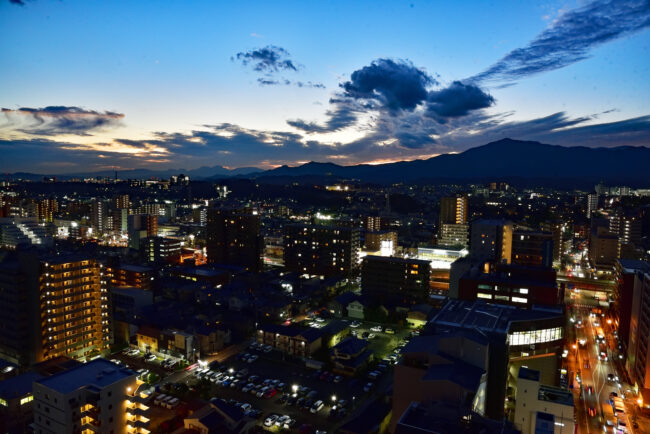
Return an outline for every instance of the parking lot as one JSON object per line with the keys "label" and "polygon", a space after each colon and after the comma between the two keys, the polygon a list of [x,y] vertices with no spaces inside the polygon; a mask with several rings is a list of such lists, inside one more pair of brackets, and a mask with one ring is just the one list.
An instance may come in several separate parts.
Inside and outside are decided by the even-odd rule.
{"label": "parking lot", "polygon": [[[237,345],[237,350],[224,352],[224,357],[212,357],[209,368],[204,361],[191,370],[166,369],[160,366],[161,358],[147,362],[142,354],[135,355],[122,352],[110,356],[135,370],[146,369],[160,376],[160,384],[171,383],[182,384],[201,391],[204,399],[220,399],[241,407],[265,429],[271,431],[295,431],[304,423],[324,432],[335,432],[340,425],[354,416],[355,410],[371,394],[381,395],[392,374],[392,365],[398,358],[397,354],[411,334],[409,330],[390,330],[386,333],[385,326],[380,329],[378,324],[351,322],[351,334],[369,340],[369,347],[375,354],[375,360],[367,372],[362,372],[355,378],[339,376],[334,373],[307,368],[303,360],[291,357],[269,347],[265,350],[253,343]],[[326,325],[330,321],[309,319],[304,324],[319,327]],[[381,368],[376,378],[368,378],[368,372],[376,370],[379,363]],[[317,401],[322,401],[322,407],[312,409]],[[171,414],[161,410],[161,417]]]}

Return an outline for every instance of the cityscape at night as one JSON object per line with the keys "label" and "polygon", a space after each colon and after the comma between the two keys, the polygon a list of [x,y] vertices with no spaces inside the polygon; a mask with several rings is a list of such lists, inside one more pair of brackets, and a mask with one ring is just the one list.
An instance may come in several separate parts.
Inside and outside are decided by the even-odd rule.
{"label": "cityscape at night", "polygon": [[650,0],[446,1],[168,1],[0,0],[0,433],[69,434],[120,433],[487,434],[650,433]]}

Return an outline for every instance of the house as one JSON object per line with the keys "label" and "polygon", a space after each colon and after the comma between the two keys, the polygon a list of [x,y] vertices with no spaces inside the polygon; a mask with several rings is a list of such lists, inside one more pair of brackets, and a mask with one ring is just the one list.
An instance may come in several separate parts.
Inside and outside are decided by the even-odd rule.
{"label": "house", "polygon": [[358,295],[352,292],[346,292],[336,297],[328,303],[328,309],[335,317],[340,318],[347,316],[348,314],[347,308],[349,304],[357,299]]}
{"label": "house", "polygon": [[219,399],[213,398],[209,403],[184,419],[184,428],[202,434],[218,434],[241,433],[246,432],[254,422],[245,417],[241,409]]}
{"label": "house", "polygon": [[272,324],[262,324],[257,331],[257,342],[265,345],[269,345],[287,354],[307,358],[311,357],[314,353],[320,349],[322,345],[322,337],[323,333],[321,329],[311,328],[302,328],[295,326],[283,326]]}
{"label": "house", "polygon": [[328,348],[332,348],[340,342],[346,337],[350,334],[350,328],[348,323],[342,320],[334,320],[320,330],[323,332],[323,344]]}
{"label": "house", "polygon": [[231,331],[226,327],[221,325],[211,326],[203,324],[194,328],[194,332],[195,340],[198,346],[201,356],[213,354],[223,349],[225,345],[230,344],[231,340]]}
{"label": "house", "polygon": [[365,367],[372,359],[373,352],[368,349],[368,341],[349,336],[333,347],[331,355],[331,359],[334,366],[333,372],[351,376],[354,375]]}
{"label": "house", "polygon": [[139,328],[136,335],[137,343],[138,348],[142,351],[146,353],[151,353],[149,352],[157,353],[159,350],[160,330],[152,326],[143,325]]}
{"label": "house", "polygon": [[351,318],[363,320],[364,318],[364,313],[366,306],[358,299],[353,300],[355,301],[350,302],[347,306],[347,315]]}

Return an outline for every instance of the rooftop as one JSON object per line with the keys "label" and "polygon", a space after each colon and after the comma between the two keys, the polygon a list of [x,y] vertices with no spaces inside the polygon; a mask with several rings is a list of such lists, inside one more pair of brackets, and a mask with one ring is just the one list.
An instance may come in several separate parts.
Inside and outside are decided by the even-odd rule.
{"label": "rooftop", "polygon": [[540,372],[536,370],[534,370],[524,367],[520,367],[518,378],[522,378],[528,380],[540,382]]}
{"label": "rooftop", "polygon": [[16,376],[0,382],[0,398],[7,400],[18,398],[32,393],[32,383],[43,378],[43,375],[36,372],[31,371],[26,373]]}
{"label": "rooftop", "polygon": [[574,401],[572,392],[560,388],[544,385],[540,385],[538,393],[538,400],[543,401],[550,402],[567,406],[574,407]]}
{"label": "rooftop", "polygon": [[87,363],[52,376],[36,381],[37,383],[63,394],[66,394],[81,388],[91,386],[101,389],[124,379],[131,377],[135,377],[135,373],[128,369],[123,368],[107,360],[99,358],[91,361]]}

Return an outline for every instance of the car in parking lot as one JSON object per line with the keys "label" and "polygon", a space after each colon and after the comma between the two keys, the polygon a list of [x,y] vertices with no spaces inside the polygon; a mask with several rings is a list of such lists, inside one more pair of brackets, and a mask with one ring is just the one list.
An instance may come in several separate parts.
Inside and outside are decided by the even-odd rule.
{"label": "car in parking lot", "polygon": [[274,425],[277,420],[278,420],[279,416],[275,414],[272,414],[266,418],[264,422],[264,426],[269,427],[275,426]]}
{"label": "car in parking lot", "polygon": [[358,321],[354,321],[350,323],[350,327],[355,328],[356,328],[360,327],[361,323]]}
{"label": "car in parking lot", "polygon": [[247,363],[252,363],[256,361],[259,357],[258,355],[252,354],[254,355],[250,355],[247,360]]}
{"label": "car in parking lot", "polygon": [[277,394],[277,390],[275,388],[271,388],[264,393],[264,398],[269,399],[273,397]]}
{"label": "car in parking lot", "polygon": [[368,382],[364,387],[364,392],[369,392],[372,388],[375,385],[371,382]]}
{"label": "car in parking lot", "polygon": [[156,360],[156,356],[152,354],[149,354],[145,356],[145,361],[150,362]]}
{"label": "car in parking lot", "polygon": [[319,400],[314,403],[313,404],[310,409],[310,412],[314,414],[319,412],[324,406],[324,404],[322,400]]}
{"label": "car in parking lot", "polygon": [[392,328],[388,328],[388,327],[383,331],[387,334],[394,334],[396,333],[394,329]]}
{"label": "car in parking lot", "polygon": [[339,375],[338,375],[334,377],[334,383],[339,383],[341,382],[343,378]]}
{"label": "car in parking lot", "polygon": [[374,326],[370,328],[371,331],[376,332],[382,332],[383,330],[381,326]]}

